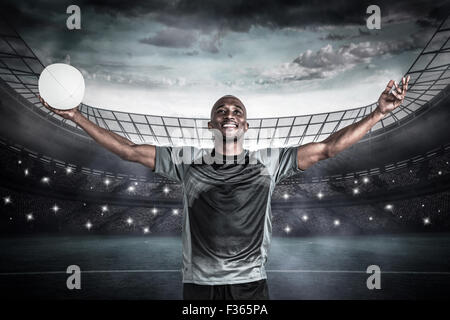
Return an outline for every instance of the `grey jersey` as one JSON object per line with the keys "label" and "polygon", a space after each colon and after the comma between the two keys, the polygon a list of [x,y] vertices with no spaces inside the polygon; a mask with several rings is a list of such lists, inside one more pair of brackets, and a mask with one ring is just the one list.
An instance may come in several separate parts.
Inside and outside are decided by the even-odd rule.
{"label": "grey jersey", "polygon": [[242,283],[266,279],[265,265],[271,238],[271,198],[275,185],[284,178],[299,172],[297,161],[297,148],[286,148],[264,149],[250,152],[246,150],[238,156],[225,158],[215,156],[214,150],[189,147],[174,148],[170,147],[156,147],[156,157],[155,172],[181,183],[183,188],[183,226],[182,230],[183,252],[183,282],[190,283],[213,285]]}

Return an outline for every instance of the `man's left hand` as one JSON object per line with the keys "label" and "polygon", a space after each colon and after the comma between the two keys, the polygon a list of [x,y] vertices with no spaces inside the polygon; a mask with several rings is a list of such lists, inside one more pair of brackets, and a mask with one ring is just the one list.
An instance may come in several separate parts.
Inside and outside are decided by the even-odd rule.
{"label": "man's left hand", "polygon": [[408,84],[411,76],[407,76],[402,78],[402,85],[400,89],[394,80],[390,80],[386,88],[383,92],[378,100],[378,105],[377,109],[384,115],[392,111],[400,105],[402,104],[408,88]]}

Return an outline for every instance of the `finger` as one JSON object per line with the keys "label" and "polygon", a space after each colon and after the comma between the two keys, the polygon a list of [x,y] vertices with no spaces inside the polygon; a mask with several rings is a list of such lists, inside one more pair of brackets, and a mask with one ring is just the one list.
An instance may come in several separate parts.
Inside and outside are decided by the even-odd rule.
{"label": "finger", "polygon": [[409,74],[406,79],[405,90],[406,91],[407,91],[410,78]]}
{"label": "finger", "polygon": [[384,93],[388,93],[391,91],[393,84],[394,86],[394,81],[392,80],[390,80],[384,91]]}
{"label": "finger", "polygon": [[43,101],[43,98],[39,96],[39,99],[42,104],[43,105],[47,108],[49,108],[49,106],[45,101],[44,99]]}
{"label": "finger", "polygon": [[392,95],[394,96],[396,100],[402,100],[402,95],[397,93],[398,92],[392,91]]}
{"label": "finger", "polygon": [[401,95],[394,91],[392,91],[392,95],[398,100],[403,100],[402,95]]}
{"label": "finger", "polygon": [[402,94],[402,90],[398,87],[397,83],[394,81],[394,85],[397,93],[400,94]]}
{"label": "finger", "polygon": [[405,92],[405,77],[402,77],[402,96]]}
{"label": "finger", "polygon": [[43,101],[43,105],[48,109],[53,112],[55,112],[55,109],[50,106],[47,102]]}

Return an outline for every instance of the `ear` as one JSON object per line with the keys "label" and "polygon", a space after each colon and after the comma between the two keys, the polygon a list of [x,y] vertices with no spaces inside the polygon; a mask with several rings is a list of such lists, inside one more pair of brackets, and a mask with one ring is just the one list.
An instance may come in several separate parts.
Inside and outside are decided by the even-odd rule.
{"label": "ear", "polygon": [[208,123],[208,128],[210,131],[213,127],[210,121]]}
{"label": "ear", "polygon": [[249,124],[247,121],[245,125],[245,131],[244,129],[245,133],[249,128]]}

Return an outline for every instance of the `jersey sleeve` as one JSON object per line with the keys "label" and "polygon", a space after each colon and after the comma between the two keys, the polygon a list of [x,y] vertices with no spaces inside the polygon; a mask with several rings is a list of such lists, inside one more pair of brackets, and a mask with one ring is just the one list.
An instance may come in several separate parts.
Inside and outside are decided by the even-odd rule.
{"label": "jersey sleeve", "polygon": [[264,150],[265,152],[265,156],[261,157],[266,159],[265,164],[267,168],[268,172],[272,177],[276,184],[284,179],[293,175],[305,171],[298,168],[298,159],[297,155],[298,147],[289,147],[287,148],[272,148]]}
{"label": "jersey sleeve", "polygon": [[156,146],[155,165],[154,172],[172,180],[174,180],[180,183],[183,181],[186,169],[189,164],[184,162],[183,156],[183,152],[187,151],[180,147]]}

